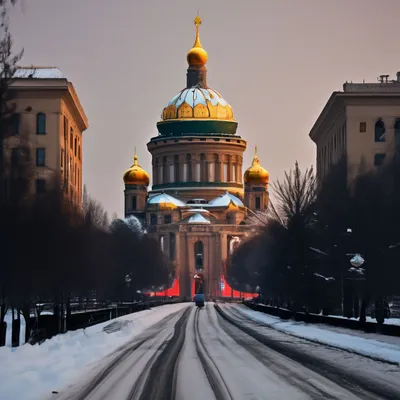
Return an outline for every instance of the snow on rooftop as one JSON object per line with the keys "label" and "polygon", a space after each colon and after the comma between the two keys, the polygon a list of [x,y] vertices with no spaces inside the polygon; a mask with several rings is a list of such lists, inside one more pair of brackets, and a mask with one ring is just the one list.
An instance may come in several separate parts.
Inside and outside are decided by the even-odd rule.
{"label": "snow on rooftop", "polygon": [[178,207],[182,207],[186,206],[186,203],[176,198],[165,193],[160,193],[149,198],[147,202],[147,204],[151,205],[158,204],[169,203],[174,205]]}
{"label": "snow on rooftop", "polygon": [[191,224],[210,224],[211,222],[199,213],[196,213],[189,218],[188,223]]}
{"label": "snow on rooftop", "polygon": [[210,214],[210,211],[205,209],[199,208],[195,208],[197,209],[190,209],[186,211],[189,213],[199,213]]}
{"label": "snow on rooftop", "polygon": [[66,79],[62,72],[56,67],[36,67],[23,67],[19,68],[15,71],[14,78],[31,79]]}
{"label": "snow on rooftop", "polygon": [[208,203],[209,206],[220,207],[227,207],[232,201],[236,206],[240,207],[244,207],[244,205],[242,201],[237,197],[228,192],[226,192],[226,193],[212,200]]}

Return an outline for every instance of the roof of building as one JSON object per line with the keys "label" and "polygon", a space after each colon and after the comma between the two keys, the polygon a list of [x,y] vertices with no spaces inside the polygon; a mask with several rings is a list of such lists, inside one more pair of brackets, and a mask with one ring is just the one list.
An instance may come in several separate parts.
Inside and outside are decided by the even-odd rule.
{"label": "roof of building", "polygon": [[[138,163],[138,157],[135,153],[134,158],[134,162],[132,166],[124,173],[123,178],[125,185],[129,185],[148,186],[150,181],[150,179],[149,175]],[[136,149],[135,152],[136,154]]]}
{"label": "roof of building", "polygon": [[396,80],[388,80],[389,75],[382,75],[378,78],[378,82],[368,83],[364,82],[360,83],[346,82],[343,85],[343,91],[334,91],[323,108],[309,133],[310,138],[314,140],[316,133],[334,105],[337,104],[341,104],[345,99],[354,98],[377,97],[394,98],[392,97],[398,98],[400,95],[400,72],[398,72]]}
{"label": "roof of building", "polygon": [[149,206],[156,205],[154,206],[159,206],[161,208],[175,208],[182,207],[186,206],[186,203],[176,198],[165,193],[161,193],[155,195],[151,197],[147,200],[147,205]]}
{"label": "roof of building", "polygon": [[227,191],[227,192],[212,200],[207,204],[207,206],[218,207],[225,207],[229,206],[230,203],[232,203],[238,207],[244,207],[244,205],[242,201],[237,197],[233,195]]}
{"label": "roof of building", "polygon": [[190,87],[182,90],[169,101],[162,113],[162,120],[199,118],[200,119],[211,119],[234,120],[233,112],[231,107],[216,90],[210,88]]}
{"label": "roof of building", "polygon": [[199,213],[196,213],[190,217],[187,222],[189,224],[211,224],[211,221],[209,220]]}
{"label": "roof of building", "polygon": [[244,173],[244,182],[248,184],[256,184],[267,185],[269,181],[269,173],[266,169],[261,166],[257,153],[257,145],[255,148],[255,152],[252,164]]}
{"label": "roof of building", "polygon": [[56,67],[40,67],[32,66],[30,67],[19,67],[15,72],[13,78],[18,79],[16,78],[29,79],[66,79],[63,73]]}

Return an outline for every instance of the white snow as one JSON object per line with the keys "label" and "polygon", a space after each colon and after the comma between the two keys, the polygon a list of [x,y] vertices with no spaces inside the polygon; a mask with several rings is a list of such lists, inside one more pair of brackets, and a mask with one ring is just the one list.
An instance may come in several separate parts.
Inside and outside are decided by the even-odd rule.
{"label": "white snow", "polygon": [[372,339],[368,339],[358,336],[357,333],[353,335],[335,332],[311,324],[307,324],[303,322],[291,321],[284,321],[277,317],[269,315],[256,311],[250,309],[243,305],[231,305],[239,312],[254,321],[260,322],[272,328],[285,333],[298,337],[352,352],[379,360],[392,362],[400,364],[400,344],[394,344]]}
{"label": "white snow", "polygon": [[[166,305],[124,316],[88,328],[70,332],[56,336],[40,345],[31,346],[26,344],[17,348],[0,347],[0,374],[1,378],[0,393],[0,400],[20,399],[27,400],[38,400],[50,395],[53,390],[58,390],[63,386],[75,380],[84,373],[90,371],[98,361],[149,327],[155,324],[168,315],[188,306],[192,303],[183,303],[179,304]],[[107,334],[102,328],[114,322],[120,322],[121,330]]]}
{"label": "white snow", "polygon": [[[400,318],[388,318],[390,319],[385,319],[384,325],[396,325],[400,326]],[[358,320],[357,318],[349,318],[342,316],[333,315],[329,315],[329,317],[337,318],[341,319],[345,319]],[[372,323],[377,323],[376,319],[371,317],[366,317],[366,321]]]}
{"label": "white snow", "polygon": [[65,77],[60,70],[56,67],[39,67],[34,66],[25,68],[23,67],[17,69],[13,77],[16,78],[21,78],[25,79],[29,78],[40,79],[65,79]]}

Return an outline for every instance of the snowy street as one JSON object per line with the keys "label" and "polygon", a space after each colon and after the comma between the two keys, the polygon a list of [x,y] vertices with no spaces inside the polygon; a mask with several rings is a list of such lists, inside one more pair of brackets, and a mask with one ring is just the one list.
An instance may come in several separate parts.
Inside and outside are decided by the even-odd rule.
{"label": "snowy street", "polygon": [[175,399],[180,400],[229,399],[233,400],[252,399],[379,399],[400,398],[400,385],[398,379],[400,371],[399,363],[378,361],[346,351],[307,340],[275,330],[253,317],[260,313],[249,310],[243,305],[207,303],[204,309],[199,310],[192,304],[184,305],[132,338],[103,360],[89,373],[81,374],[81,379],[60,390],[60,394],[53,394],[49,399],[65,400],[136,399]]}

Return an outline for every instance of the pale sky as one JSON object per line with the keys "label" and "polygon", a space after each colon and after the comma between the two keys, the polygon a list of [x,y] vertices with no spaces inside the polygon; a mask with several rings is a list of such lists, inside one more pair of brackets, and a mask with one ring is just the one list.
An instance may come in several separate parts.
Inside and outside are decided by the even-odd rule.
{"label": "pale sky", "polygon": [[392,78],[400,68],[399,29],[400,0],[212,0],[20,0],[11,17],[16,51],[24,46],[25,54],[21,64],[58,67],[73,82],[89,120],[90,127],[84,134],[84,180],[90,194],[102,203],[108,212],[123,215],[123,173],[132,163],[133,151],[136,144],[140,164],[151,174],[151,158],[146,146],[150,138],[157,135],[156,124],[166,103],[186,85],[186,54],[193,44],[195,32],[193,20],[198,10],[203,21],[200,32],[201,41],[209,56],[208,67],[208,85],[219,91],[232,107],[239,124],[238,134],[248,141],[243,168],[250,165],[256,144],[261,163],[269,172],[272,181],[278,178],[298,160],[302,168],[315,163],[315,147],[307,135],[333,90],[341,90],[345,81],[375,81],[379,74],[390,74]]}

